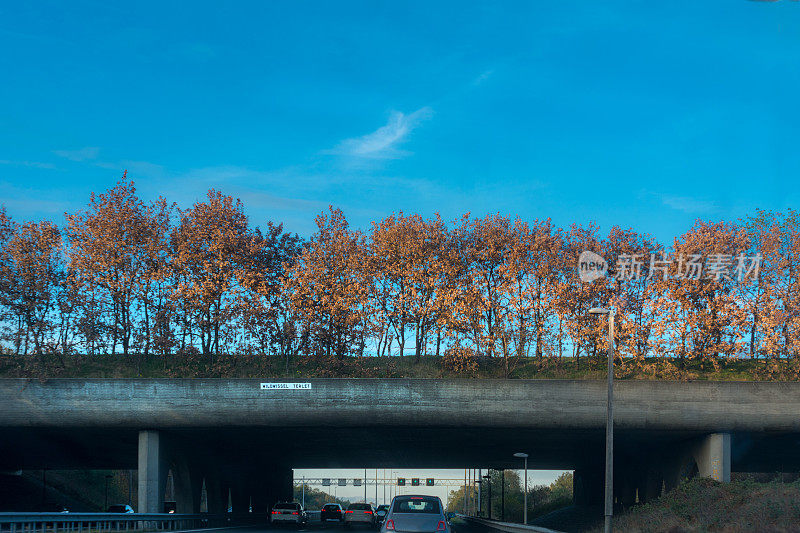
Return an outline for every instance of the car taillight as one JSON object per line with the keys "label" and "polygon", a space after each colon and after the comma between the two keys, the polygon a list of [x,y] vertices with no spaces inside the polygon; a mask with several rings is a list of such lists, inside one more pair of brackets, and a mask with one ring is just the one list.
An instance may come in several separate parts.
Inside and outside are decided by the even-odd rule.
{"label": "car taillight", "polygon": [[278,514],[278,511],[274,511],[273,509],[272,514]]}
{"label": "car taillight", "polygon": [[351,510],[346,510],[348,511],[344,511],[347,513],[349,513],[347,514],[354,512]]}
{"label": "car taillight", "polygon": [[291,513],[294,515],[298,515],[299,513],[300,512],[295,512],[297,511]]}
{"label": "car taillight", "polygon": [[395,526],[393,520],[390,519],[386,521],[385,528],[388,532],[388,530],[394,531],[395,530]]}
{"label": "car taillight", "polygon": [[367,511],[369,510],[363,512],[366,514],[370,514],[371,516],[372,512],[373,511]]}
{"label": "car taillight", "polygon": [[439,521],[437,525],[437,527],[436,531],[446,531],[446,525],[445,521]]}

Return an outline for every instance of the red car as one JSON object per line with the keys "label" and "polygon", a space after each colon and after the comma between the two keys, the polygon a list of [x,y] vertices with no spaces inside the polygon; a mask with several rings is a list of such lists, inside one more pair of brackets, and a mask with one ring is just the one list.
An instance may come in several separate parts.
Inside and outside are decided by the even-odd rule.
{"label": "red car", "polygon": [[329,521],[333,521],[342,522],[343,518],[343,510],[341,505],[334,503],[330,503],[324,505],[321,510],[320,515],[321,521],[324,523]]}

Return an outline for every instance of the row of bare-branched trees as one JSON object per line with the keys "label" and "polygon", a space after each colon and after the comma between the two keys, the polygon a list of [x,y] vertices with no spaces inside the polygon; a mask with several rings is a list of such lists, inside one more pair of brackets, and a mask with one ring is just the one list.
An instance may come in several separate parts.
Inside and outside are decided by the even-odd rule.
{"label": "row of bare-branched trees", "polygon": [[[587,313],[591,307],[613,305],[618,313],[617,342],[621,355],[634,362],[655,356],[682,362],[698,358],[713,363],[725,355],[768,360],[797,356],[800,346],[800,220],[796,212],[770,213],[760,211],[747,219],[730,222],[699,222],[667,246],[646,235],[615,227],[604,237],[594,225],[558,228],[548,220],[525,221],[496,215],[448,222],[398,213],[376,222],[365,233],[350,228],[342,212],[332,208],[316,217],[317,230],[307,242],[271,222],[261,229],[251,226],[241,202],[211,189],[206,200],[182,211],[162,198],[148,205],[137,197],[134,186],[123,179],[114,189],[92,197],[86,210],[68,215],[63,230],[49,221],[16,223],[0,210],[0,307],[4,349],[19,353],[170,353],[200,350],[204,354],[234,353],[326,356],[467,353],[499,357],[530,356],[542,359],[592,355],[604,349],[604,325]],[[584,249],[599,253],[612,267],[611,275],[586,284],[578,278],[577,258]]]}

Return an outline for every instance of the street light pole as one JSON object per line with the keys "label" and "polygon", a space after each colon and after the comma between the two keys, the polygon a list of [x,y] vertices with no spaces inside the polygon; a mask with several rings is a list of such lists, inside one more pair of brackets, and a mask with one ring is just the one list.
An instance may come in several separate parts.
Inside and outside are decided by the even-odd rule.
{"label": "street light pole", "polygon": [[482,516],[482,502],[483,504],[482,495],[482,479],[483,475],[482,473],[482,469],[478,469],[478,489],[477,516],[480,517]]}
{"label": "street light pole", "polygon": [[614,352],[614,323],[615,313],[613,309],[593,308],[588,311],[592,314],[603,314],[608,315],[608,343],[607,410],[606,440],[605,475],[605,490],[604,533],[612,533],[613,501],[613,380],[614,368],[613,364]]}
{"label": "street light pole", "polygon": [[527,525],[528,521],[527,516],[528,507],[527,502],[528,487],[527,480],[527,464],[528,454],[526,453],[519,452],[514,454],[514,457],[520,458],[524,458],[524,507],[523,511],[524,521],[524,525]]}
{"label": "street light pole", "polygon": [[501,476],[501,515],[500,520],[505,522],[505,476],[504,474],[505,470],[501,468],[500,472]]}
{"label": "street light pole", "polygon": [[488,500],[487,511],[488,519],[491,520],[492,518],[492,492],[491,473],[491,469],[487,469],[486,482],[488,486]]}
{"label": "street light pole", "polygon": [[109,475],[105,475],[105,486],[104,507],[104,512],[107,512],[108,506],[108,485],[109,479],[113,476]]}

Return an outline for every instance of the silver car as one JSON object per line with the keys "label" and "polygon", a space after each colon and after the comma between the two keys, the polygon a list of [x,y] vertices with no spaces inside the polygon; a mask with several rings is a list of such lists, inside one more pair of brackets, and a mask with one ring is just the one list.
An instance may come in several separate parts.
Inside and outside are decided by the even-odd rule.
{"label": "silver car", "polygon": [[370,503],[351,503],[348,507],[344,514],[344,527],[348,528],[356,524],[363,525],[373,528],[377,525],[375,510]]}
{"label": "silver car", "polygon": [[440,498],[434,496],[414,495],[397,496],[393,499],[388,513],[384,521],[380,531],[402,533],[406,532],[423,533],[452,533]]}

